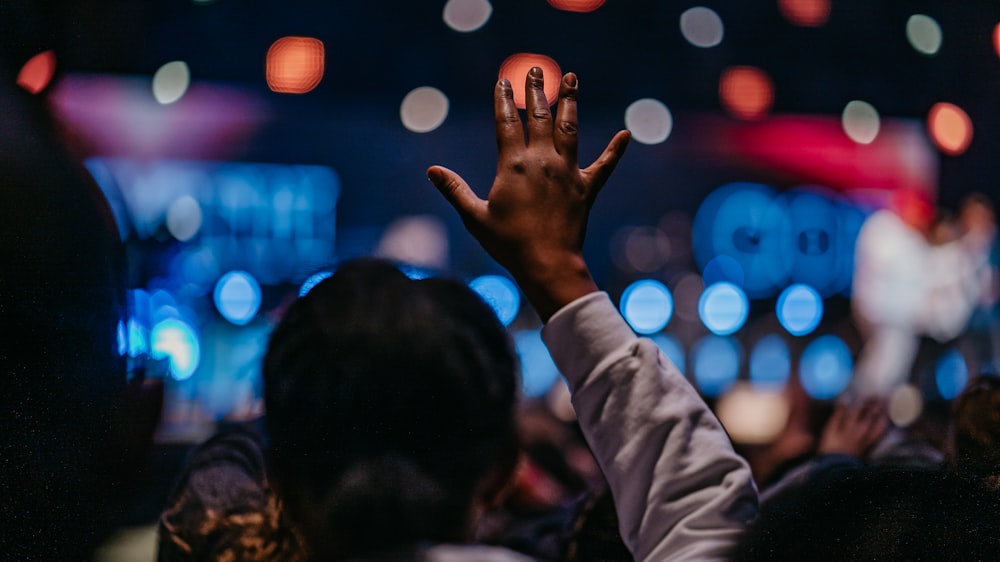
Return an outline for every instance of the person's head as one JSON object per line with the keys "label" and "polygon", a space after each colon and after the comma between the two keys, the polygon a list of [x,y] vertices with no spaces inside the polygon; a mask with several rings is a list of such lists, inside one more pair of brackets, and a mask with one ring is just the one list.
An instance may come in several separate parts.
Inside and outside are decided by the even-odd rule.
{"label": "person's head", "polygon": [[980,376],[970,383],[955,402],[951,433],[951,464],[958,471],[991,480],[1000,489],[1000,377],[992,376]]}
{"label": "person's head", "polygon": [[347,263],[289,307],[272,335],[264,362],[268,468],[274,485],[310,548],[320,557],[336,559],[426,541],[464,541],[475,504],[502,489],[517,457],[513,415],[516,395],[516,363],[509,336],[486,303],[462,283],[440,278],[412,280],[388,263],[371,259]]}

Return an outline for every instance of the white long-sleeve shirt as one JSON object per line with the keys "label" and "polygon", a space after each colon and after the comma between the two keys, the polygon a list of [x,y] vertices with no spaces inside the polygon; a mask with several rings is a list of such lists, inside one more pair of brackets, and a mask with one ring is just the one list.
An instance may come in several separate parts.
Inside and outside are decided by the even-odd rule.
{"label": "white long-sleeve shirt", "polygon": [[584,296],[555,313],[541,333],[557,366],[568,379],[579,423],[611,488],[623,539],[637,561],[695,560],[730,560],[750,520],[757,514],[757,492],[747,463],[735,453],[724,428],[687,380],[650,339],[636,337],[604,292]]}

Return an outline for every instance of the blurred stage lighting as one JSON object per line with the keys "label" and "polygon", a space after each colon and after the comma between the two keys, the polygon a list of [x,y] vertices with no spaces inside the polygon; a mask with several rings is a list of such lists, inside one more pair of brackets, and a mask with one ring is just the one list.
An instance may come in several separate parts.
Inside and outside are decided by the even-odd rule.
{"label": "blurred stage lighting", "polygon": [[684,346],[673,336],[660,333],[649,336],[664,354],[677,368],[682,373],[686,373],[686,364]]}
{"label": "blurred stage lighting", "polygon": [[757,341],[751,352],[749,362],[749,379],[754,388],[764,391],[779,391],[784,389],[787,384],[791,371],[791,356],[787,345],[780,335],[770,334]]}
{"label": "blurred stage lighting", "polygon": [[174,61],[165,64],[159,68],[153,76],[152,89],[155,99],[162,105],[168,105],[176,102],[182,98],[187,91],[190,84],[190,72],[186,63],[182,61]]}
{"label": "blurred stage lighting", "polygon": [[764,391],[742,382],[737,384],[720,399],[715,409],[721,422],[732,440],[737,443],[747,445],[763,445],[773,442],[786,427],[790,411],[789,400],[781,393]]}
{"label": "blurred stage lighting", "polygon": [[777,317],[781,325],[793,336],[804,336],[816,329],[823,317],[823,302],[818,292],[810,286],[802,284],[795,284],[786,288],[780,295],[777,301],[776,308]]}
{"label": "blurred stage lighting", "polygon": [[939,150],[948,155],[958,155],[966,151],[971,142],[973,133],[973,124],[968,115],[959,107],[950,103],[941,102],[934,105],[929,112],[927,123],[929,132],[932,140]]}
{"label": "blurred stage lighting", "polygon": [[633,330],[640,334],[652,334],[660,331],[668,324],[673,312],[673,298],[668,288],[658,281],[650,279],[643,279],[635,282],[628,286],[623,293],[620,300],[620,307],[622,314]]}
{"label": "blurred stage lighting", "polygon": [[717,46],[722,42],[724,35],[724,27],[722,19],[716,12],[707,7],[697,6],[683,12],[680,17],[680,27],[682,34],[687,41],[696,47],[707,48]]}
{"label": "blurred stage lighting", "polygon": [[842,124],[845,132],[848,137],[859,144],[871,144],[877,136],[880,128],[880,118],[876,109],[869,103],[855,99],[846,105],[842,113]]}
{"label": "blurred stage lighting", "polygon": [[215,287],[214,294],[214,302],[219,312],[223,317],[234,325],[241,326],[248,324],[256,315],[260,308],[262,296],[260,286],[254,277],[245,271],[231,271],[220,278]]}
{"label": "blurred stage lighting", "polygon": [[487,23],[491,16],[493,8],[489,0],[448,0],[444,7],[442,16],[443,20],[451,29],[461,32],[471,32],[479,29]]}
{"label": "blurred stage lighting", "polygon": [[898,387],[891,393],[888,403],[888,415],[893,424],[899,427],[907,427],[917,420],[923,412],[924,402],[923,398],[919,390],[915,387],[909,384],[903,384]]}
{"label": "blurred stage lighting", "polygon": [[930,56],[935,55],[940,49],[942,42],[942,31],[937,21],[930,17],[922,14],[914,14],[908,20],[906,26],[906,35],[910,44],[914,49],[922,54]]}
{"label": "blurred stage lighting", "polygon": [[702,272],[702,278],[703,282],[706,286],[721,282],[728,282],[740,287],[744,286],[745,280],[745,273],[739,262],[735,259],[726,255],[720,255],[711,259],[705,266]]}
{"label": "blurred stage lighting", "polygon": [[963,355],[956,349],[952,348],[945,352],[938,360],[935,366],[935,380],[938,391],[942,398],[949,400],[956,398],[964,389],[969,379],[969,370]]}
{"label": "blurred stage lighting", "polygon": [[994,27],[993,34],[993,43],[994,49],[998,57],[1000,57],[1000,22]]}
{"label": "blurred stage lighting", "polygon": [[299,291],[299,296],[300,298],[304,297],[317,285],[324,280],[332,276],[334,272],[330,271],[321,271],[311,275],[301,284]]}
{"label": "blurred stage lighting", "polygon": [[519,331],[514,336],[515,349],[520,359],[522,382],[522,392],[526,398],[537,398],[546,394],[561,375],[541,337],[540,331],[536,330]]}
{"label": "blurred stage lighting", "polygon": [[184,195],[173,201],[167,209],[165,222],[168,230],[176,239],[183,242],[192,239],[201,228],[203,217],[201,206],[194,198],[188,195]]}
{"label": "blurred stage lighting", "polygon": [[703,293],[699,301],[699,314],[704,325],[713,333],[717,335],[728,335],[738,331],[744,324],[749,314],[749,305],[747,297],[740,288],[730,283],[723,282],[708,286]]}
{"label": "blurred stage lighting", "polygon": [[292,36],[288,36],[277,40],[271,45],[266,56],[266,80],[270,89],[275,92],[299,94],[311,91],[319,84],[323,77],[325,52],[323,42],[315,38]]}
{"label": "blurred stage lighting", "polygon": [[408,130],[419,133],[424,133],[432,131],[439,127],[447,118],[449,110],[449,99],[439,90],[432,87],[419,87],[409,92],[404,98],[400,107],[400,117],[403,124]]}
{"label": "blurred stage lighting", "polygon": [[520,308],[520,294],[515,284],[507,278],[499,275],[485,275],[472,280],[468,285],[493,309],[501,323],[505,326],[509,326],[517,316]]}
{"label": "blurred stage lighting", "polygon": [[808,395],[817,400],[828,400],[838,396],[845,390],[851,379],[853,368],[853,361],[849,348],[839,337],[832,335],[824,335],[811,342],[804,350],[801,356],[799,366],[799,375],[803,388]]}
{"label": "blurred stage lighting", "polygon": [[188,379],[194,374],[200,361],[200,344],[193,328],[185,322],[176,318],[168,318],[157,323],[153,328],[150,334],[151,350],[150,354],[153,359],[168,359],[169,372],[172,377],[179,381]]}
{"label": "blurred stage lighting", "polygon": [[23,88],[33,94],[37,94],[44,90],[50,83],[55,72],[56,64],[56,59],[54,51],[48,50],[34,56],[23,65],[18,74],[16,82],[18,86]]}
{"label": "blurred stage lighting", "polygon": [[774,101],[774,88],[770,77],[761,69],[750,66],[737,66],[726,69],[720,77],[719,94],[722,106],[732,115],[737,118],[747,120],[753,120],[762,118],[769,112]]}
{"label": "blurred stage lighting", "polygon": [[824,25],[828,21],[831,9],[830,0],[778,0],[778,6],[781,13],[787,20],[795,25],[806,27],[816,27]]}
{"label": "blurred stage lighting", "polygon": [[738,343],[733,338],[709,335],[695,343],[692,350],[693,376],[698,389],[702,394],[708,397],[718,397],[725,393],[736,381],[738,377],[741,358],[741,350]]}
{"label": "blurred stage lighting", "polygon": [[625,125],[635,140],[644,144],[657,144],[663,142],[670,136],[673,125],[672,115],[668,108],[660,101],[650,98],[645,98],[636,101],[629,105],[625,113]]}
{"label": "blurred stage lighting", "polygon": [[527,75],[532,67],[537,66],[542,69],[544,80],[544,92],[547,102],[550,106],[557,101],[562,72],[557,62],[546,55],[531,53],[517,53],[504,60],[500,67],[498,79],[507,79],[511,84],[513,91],[515,104],[518,108],[526,109],[524,87]]}
{"label": "blurred stage lighting", "polygon": [[560,10],[567,11],[584,13],[589,12],[593,12],[602,6],[606,0],[548,0],[548,3],[555,8]]}

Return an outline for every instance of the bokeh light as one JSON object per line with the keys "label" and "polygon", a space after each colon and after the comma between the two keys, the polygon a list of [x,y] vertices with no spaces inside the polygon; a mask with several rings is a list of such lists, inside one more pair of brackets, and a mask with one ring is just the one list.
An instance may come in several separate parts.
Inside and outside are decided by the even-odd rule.
{"label": "bokeh light", "polygon": [[780,335],[770,334],[758,340],[751,351],[749,361],[749,378],[752,385],[759,390],[768,391],[775,391],[782,390],[787,384],[791,371],[791,356],[787,345]]}
{"label": "bokeh light", "polygon": [[171,235],[180,241],[187,241],[193,238],[201,228],[203,217],[201,206],[193,197],[186,195],[180,197],[170,204],[166,213],[166,226]]}
{"label": "bokeh light", "polygon": [[673,314],[673,298],[668,288],[658,281],[650,279],[643,279],[635,282],[628,286],[621,296],[620,307],[622,314],[635,332],[642,334],[649,334],[658,332],[666,326]]}
{"label": "bokeh light", "polygon": [[876,109],[869,103],[855,99],[846,105],[842,113],[842,126],[848,137],[860,144],[869,144],[874,141],[880,131],[880,118]]}
{"label": "bokeh light", "polygon": [[818,292],[810,286],[802,284],[793,284],[785,289],[780,295],[776,304],[776,312],[779,323],[791,334],[795,336],[803,336],[812,332],[819,324],[822,319],[824,310],[823,302]]}
{"label": "bokeh light", "polygon": [[692,45],[703,48],[714,47],[722,42],[724,35],[724,26],[722,20],[716,12],[706,7],[699,6],[688,9],[680,15],[680,28],[683,36]]}
{"label": "bokeh light", "polygon": [[717,335],[727,335],[736,332],[745,324],[749,311],[749,303],[747,297],[739,287],[727,282],[720,282],[707,287],[699,300],[699,315],[704,325],[712,332]]}
{"label": "bokeh light", "polygon": [[831,5],[830,0],[778,0],[778,7],[783,16],[790,22],[796,25],[804,27],[815,27],[822,26],[828,21],[831,9]]}
{"label": "bokeh light", "polygon": [[214,292],[214,302],[220,314],[227,320],[235,325],[242,326],[250,322],[258,312],[261,304],[262,294],[259,284],[253,276],[244,271],[231,271],[222,276],[216,284]]}
{"label": "bokeh light", "polygon": [[719,399],[715,409],[719,419],[734,442],[746,445],[761,445],[773,442],[787,425],[790,412],[789,400],[781,393],[763,391],[745,383],[738,383]]}
{"label": "bokeh light", "polygon": [[698,389],[704,395],[710,397],[721,396],[735,383],[738,377],[741,358],[741,350],[738,343],[733,338],[710,335],[698,340],[692,348],[693,376]]}
{"label": "bokeh light", "polygon": [[702,273],[702,280],[705,285],[711,285],[720,282],[728,282],[741,287],[743,286],[746,280],[744,269],[737,260],[727,255],[718,255],[711,259],[705,266]]}
{"label": "bokeh light", "polygon": [[951,348],[938,359],[935,366],[935,380],[938,391],[942,398],[949,400],[956,398],[964,389],[969,379],[969,368],[962,353],[955,348]]}
{"label": "bokeh light", "polygon": [[487,0],[449,0],[445,5],[442,16],[444,21],[451,29],[461,32],[471,32],[479,29],[487,23],[491,16],[493,9],[491,3]]}
{"label": "bokeh light", "polygon": [[508,278],[497,275],[485,275],[476,278],[469,283],[470,287],[493,309],[501,323],[505,326],[509,326],[517,316],[521,305],[520,294],[516,285]]}
{"label": "bokeh light", "polygon": [[926,15],[920,14],[916,14],[909,17],[906,26],[906,35],[909,42],[912,47],[919,52],[926,55],[935,55],[940,49],[942,42],[942,31],[937,21]]}
{"label": "bokeh light", "polygon": [[376,254],[380,257],[423,268],[440,269],[447,265],[449,248],[447,229],[441,219],[432,215],[416,215],[398,218],[387,226],[376,249]]}
{"label": "bokeh light", "polygon": [[408,130],[419,133],[424,133],[432,131],[440,126],[448,116],[449,108],[449,99],[439,90],[432,87],[419,87],[409,92],[404,98],[400,107],[400,115],[402,123]]}
{"label": "bokeh light", "polygon": [[923,398],[919,390],[915,386],[908,384],[904,384],[894,389],[889,398],[887,407],[889,419],[898,427],[906,427],[910,425],[918,419],[923,411],[924,403]]}
{"label": "bokeh light", "polygon": [[1000,22],[994,27],[993,36],[993,43],[996,54],[1000,57]]}
{"label": "bokeh light", "polygon": [[606,0],[548,0],[548,3],[553,7],[560,10],[583,13],[595,11],[603,5]]}
{"label": "bokeh light", "polygon": [[200,345],[194,329],[187,323],[177,318],[168,318],[157,323],[150,332],[150,354],[153,359],[168,359],[169,374],[176,380],[184,380],[190,378],[196,370],[200,361]]}
{"label": "bokeh light", "polygon": [[853,368],[853,361],[850,350],[844,341],[833,335],[824,335],[811,342],[803,351],[800,359],[799,372],[802,387],[808,395],[818,400],[827,400],[837,397],[845,390],[851,379]]}
{"label": "bokeh light", "polygon": [[540,330],[526,330],[518,332],[514,336],[515,349],[520,359],[522,382],[522,393],[529,398],[536,398],[545,395],[561,375],[541,337]]}
{"label": "bokeh light", "polygon": [[500,66],[498,79],[506,78],[511,84],[513,90],[515,105],[523,110],[526,106],[524,87],[527,75],[531,68],[536,66],[542,68],[544,80],[544,93],[549,106],[555,103],[558,97],[559,86],[561,81],[562,72],[555,60],[545,55],[532,53],[517,53],[507,58]]}
{"label": "bokeh light", "polygon": [[683,345],[673,336],[660,333],[649,336],[664,354],[677,368],[682,373],[686,372],[686,364],[685,351]]}
{"label": "bokeh light", "polygon": [[656,99],[645,98],[636,101],[629,105],[625,113],[625,125],[635,140],[644,144],[657,144],[663,142],[670,136],[673,126],[673,117],[666,105]]}
{"label": "bokeh light", "polygon": [[761,118],[769,112],[774,102],[774,88],[771,80],[767,73],[758,68],[750,66],[737,66],[726,69],[721,75],[719,87],[720,100],[724,108],[735,117],[746,120],[753,120]]}
{"label": "bokeh light", "polygon": [[309,276],[301,285],[299,291],[299,296],[300,298],[304,297],[317,285],[326,279],[330,278],[333,274],[333,271],[320,271]]}
{"label": "bokeh light", "polygon": [[267,84],[273,92],[300,94],[313,90],[323,78],[325,62],[325,50],[322,41],[311,37],[288,36],[279,39],[272,44],[267,53],[265,71]]}
{"label": "bokeh light", "polygon": [[190,72],[186,63],[182,61],[172,61],[161,66],[153,76],[152,89],[154,96],[158,103],[165,105],[174,103],[181,99],[187,91],[190,84]]}
{"label": "bokeh light", "polygon": [[19,71],[16,84],[33,94],[37,94],[44,90],[50,83],[54,75],[56,66],[56,59],[54,51],[48,50],[34,56],[25,63]]}
{"label": "bokeh light", "polygon": [[934,105],[931,109],[928,116],[928,128],[932,140],[939,150],[948,155],[957,155],[965,152],[972,140],[973,130],[972,122],[968,115],[959,107],[950,103],[941,102]]}

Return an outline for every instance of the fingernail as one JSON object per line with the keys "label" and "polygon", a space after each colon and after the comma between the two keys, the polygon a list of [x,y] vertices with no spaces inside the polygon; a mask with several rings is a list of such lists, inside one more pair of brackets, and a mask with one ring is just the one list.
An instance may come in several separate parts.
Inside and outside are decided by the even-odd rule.
{"label": "fingernail", "polygon": [[537,66],[535,66],[530,69],[529,73],[532,78],[542,78],[543,74],[543,72],[541,68]]}
{"label": "fingernail", "polygon": [[575,74],[568,74],[566,77],[566,84],[571,87],[576,87],[578,83],[578,82],[577,78]]}
{"label": "fingernail", "polygon": [[498,83],[499,86],[504,89],[507,89],[511,87],[510,81],[506,78],[501,78]]}

